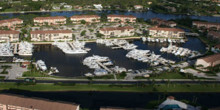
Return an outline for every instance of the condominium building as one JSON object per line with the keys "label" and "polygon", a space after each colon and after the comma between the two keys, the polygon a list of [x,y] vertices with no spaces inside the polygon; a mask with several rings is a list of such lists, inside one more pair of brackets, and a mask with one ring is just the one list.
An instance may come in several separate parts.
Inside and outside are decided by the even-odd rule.
{"label": "condominium building", "polygon": [[68,41],[72,40],[72,31],[70,30],[38,30],[36,31],[31,31],[30,33],[31,37],[31,41]]}
{"label": "condominium building", "polygon": [[186,35],[185,34],[184,30],[176,28],[166,28],[152,27],[153,28],[149,28],[149,35],[153,37],[160,37],[175,38],[182,38]]}
{"label": "condominium building", "polygon": [[101,28],[99,32],[104,35],[104,36],[108,38],[110,37],[114,37],[129,36],[133,36],[134,34],[134,28],[129,26],[125,26],[127,27],[111,27]]}
{"label": "condominium building", "polygon": [[136,22],[136,17],[132,15],[109,15],[107,16],[108,22],[119,22],[123,23],[128,22]]}
{"label": "condominium building", "polygon": [[202,70],[207,70],[207,67],[213,67],[220,64],[220,53],[218,53],[216,54],[204,57],[197,59],[196,64],[196,66],[199,66],[196,68],[204,69]]}
{"label": "condominium building", "polygon": [[220,30],[220,23],[208,22],[195,21],[194,20],[192,25],[196,27],[196,28],[200,28],[203,27],[207,29],[213,28],[217,28],[215,29]]}
{"label": "condominium building", "polygon": [[11,30],[0,30],[0,42],[15,42],[19,41],[19,31]]}
{"label": "condominium building", "polygon": [[51,101],[49,100],[37,99],[24,97],[9,95],[4,94],[0,94],[0,110],[79,110],[80,108],[80,106],[76,104],[64,103]]}
{"label": "condominium building", "polygon": [[0,27],[5,27],[12,28],[19,27],[23,24],[23,20],[16,18],[14,18],[12,19],[0,20]]}
{"label": "condominium building", "polygon": [[88,23],[95,23],[100,22],[100,16],[96,15],[75,15],[71,17],[70,20],[74,23],[79,23],[83,20],[87,22]]}
{"label": "condominium building", "polygon": [[171,21],[164,20],[159,18],[152,18],[151,21],[153,23],[155,23],[159,25],[163,25],[171,27],[175,27],[177,24],[175,22]]}
{"label": "condominium building", "polygon": [[66,18],[62,16],[55,16],[53,17],[37,17],[33,19],[34,23],[34,25],[57,25],[66,24]]}

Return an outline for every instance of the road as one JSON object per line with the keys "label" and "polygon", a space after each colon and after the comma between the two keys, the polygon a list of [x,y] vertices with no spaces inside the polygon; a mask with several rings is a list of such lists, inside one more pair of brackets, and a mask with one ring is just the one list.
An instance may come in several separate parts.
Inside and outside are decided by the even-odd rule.
{"label": "road", "polygon": [[[165,84],[169,82],[171,83],[184,84],[193,84],[210,83],[216,83],[220,84],[220,81],[212,80],[197,80],[183,79],[185,80],[181,79],[170,79],[172,80],[157,79],[153,80],[155,81],[151,80],[135,80],[131,81],[123,80],[117,80],[117,81],[113,79],[111,80],[105,80],[107,79],[101,80],[95,80],[79,79],[73,79],[75,80],[71,79],[73,80],[38,80],[35,82],[40,83],[56,83],[60,82],[64,83],[68,83],[85,84],[91,83],[94,84],[141,84],[139,83],[148,84],[153,84],[151,83],[160,84]],[[0,82],[24,82],[24,80],[0,80]]]}

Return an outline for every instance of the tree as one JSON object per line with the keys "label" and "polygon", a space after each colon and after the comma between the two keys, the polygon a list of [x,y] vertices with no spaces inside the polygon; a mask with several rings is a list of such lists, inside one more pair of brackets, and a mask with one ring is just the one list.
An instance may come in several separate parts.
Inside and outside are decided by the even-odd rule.
{"label": "tree", "polygon": [[86,34],[86,30],[83,30],[80,35],[83,36]]}
{"label": "tree", "polygon": [[81,20],[81,24],[86,24],[86,21],[85,20]]}

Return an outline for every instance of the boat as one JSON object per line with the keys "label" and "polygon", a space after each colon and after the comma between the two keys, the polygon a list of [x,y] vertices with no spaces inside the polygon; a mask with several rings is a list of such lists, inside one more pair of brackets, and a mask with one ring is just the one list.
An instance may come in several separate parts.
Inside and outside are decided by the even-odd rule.
{"label": "boat", "polygon": [[7,43],[0,43],[0,56],[3,57],[13,57],[14,55],[12,51],[11,45],[8,41]]}
{"label": "boat", "polygon": [[95,69],[94,73],[96,76],[100,76],[107,75],[109,73],[104,69],[100,69],[102,68],[98,69]]}
{"label": "boat", "polygon": [[24,41],[25,42],[20,42],[19,45],[18,51],[18,55],[23,56],[32,56],[33,48],[33,44],[32,44],[28,42]]}
{"label": "boat", "polygon": [[47,70],[47,67],[44,61],[42,60],[38,60],[36,63],[37,66],[40,70],[45,71]]}

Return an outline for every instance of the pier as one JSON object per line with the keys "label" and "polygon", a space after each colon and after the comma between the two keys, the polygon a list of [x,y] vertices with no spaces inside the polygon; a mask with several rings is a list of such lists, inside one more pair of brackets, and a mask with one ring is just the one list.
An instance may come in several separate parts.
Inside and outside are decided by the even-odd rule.
{"label": "pier", "polygon": [[72,49],[73,50],[75,50],[76,49],[74,45],[72,43],[68,43],[69,45]]}
{"label": "pier", "polygon": [[96,61],[97,63],[98,64],[103,68],[109,72],[112,73],[114,72],[100,62],[98,61]]}

